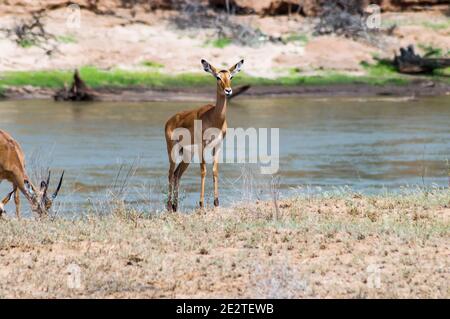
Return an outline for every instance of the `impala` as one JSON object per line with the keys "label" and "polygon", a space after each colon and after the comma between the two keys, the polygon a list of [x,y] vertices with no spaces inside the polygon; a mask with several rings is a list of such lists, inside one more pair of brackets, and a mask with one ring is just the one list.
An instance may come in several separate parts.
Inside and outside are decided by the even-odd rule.
{"label": "impala", "polygon": [[[167,208],[170,211],[176,211],[178,206],[178,192],[180,180],[183,174],[189,166],[189,162],[181,161],[177,167],[172,151],[175,145],[178,141],[174,138],[174,131],[179,128],[183,128],[190,131],[191,141],[191,145],[194,145],[194,126],[196,121],[201,121],[202,129],[202,133],[211,128],[215,128],[221,131],[222,139],[225,137],[227,126],[226,118],[227,102],[227,97],[232,96],[231,79],[241,70],[244,60],[242,60],[228,70],[219,70],[206,61],[201,60],[205,72],[210,73],[217,81],[216,105],[205,105],[196,109],[180,112],[171,117],[166,123],[165,128],[165,134],[169,159],[169,170],[168,174],[169,186]],[[218,183],[218,162],[219,156],[215,148],[213,151],[213,172],[214,194],[214,206],[219,206]],[[200,200],[199,205],[203,208],[204,202],[205,178],[207,171],[203,152],[199,152],[201,161],[200,165],[201,181]],[[201,150],[205,148],[205,141],[201,138],[201,145],[198,145]],[[179,151],[182,153],[183,149]]]}
{"label": "impala", "polygon": [[13,185],[13,189],[0,203],[0,217],[5,211],[4,206],[9,202],[13,195],[15,200],[17,218],[20,218],[20,200],[19,191],[23,194],[30,204],[33,212],[35,212],[40,216],[46,215],[52,205],[54,200],[57,196],[62,184],[64,172],[62,174],[55,192],[49,197],[47,193],[50,181],[50,171],[46,181],[42,181],[39,189],[33,185],[25,171],[25,158],[20,146],[7,132],[0,130],[0,181],[7,180]]}

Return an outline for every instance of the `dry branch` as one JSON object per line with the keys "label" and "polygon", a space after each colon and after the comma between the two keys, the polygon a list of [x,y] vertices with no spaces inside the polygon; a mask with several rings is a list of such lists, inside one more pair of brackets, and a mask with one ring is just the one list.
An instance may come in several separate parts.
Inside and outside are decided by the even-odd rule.
{"label": "dry branch", "polygon": [[244,86],[240,86],[234,89],[234,93],[233,94],[229,99],[230,100],[244,93],[250,89],[251,87],[251,85],[242,85]]}
{"label": "dry branch", "polygon": [[73,82],[69,90],[65,84],[63,89],[56,92],[54,96],[54,101],[91,101],[97,98],[97,93],[87,86],[87,85],[81,78],[79,74],[78,70],[74,70]]}

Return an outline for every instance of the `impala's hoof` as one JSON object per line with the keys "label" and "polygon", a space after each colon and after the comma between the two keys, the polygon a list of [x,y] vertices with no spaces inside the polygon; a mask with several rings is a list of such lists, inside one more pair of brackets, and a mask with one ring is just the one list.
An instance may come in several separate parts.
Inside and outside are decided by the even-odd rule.
{"label": "impala's hoof", "polygon": [[201,200],[199,203],[199,207],[202,208],[204,207],[203,203]]}
{"label": "impala's hoof", "polygon": [[216,198],[214,200],[214,206],[217,207],[219,206],[219,200],[220,199]]}
{"label": "impala's hoof", "polygon": [[173,204],[169,201],[167,204],[166,208],[168,212],[171,212],[173,209]]}
{"label": "impala's hoof", "polygon": [[172,210],[173,212],[177,212],[177,204],[172,204]]}

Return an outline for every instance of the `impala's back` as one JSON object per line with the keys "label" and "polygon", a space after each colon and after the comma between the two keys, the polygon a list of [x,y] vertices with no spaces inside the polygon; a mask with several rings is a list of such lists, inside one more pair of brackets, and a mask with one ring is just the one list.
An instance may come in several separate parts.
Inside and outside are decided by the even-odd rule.
{"label": "impala's back", "polygon": [[23,178],[24,170],[24,156],[20,146],[6,131],[0,130],[0,180],[6,179],[14,183],[15,177],[19,177]]}

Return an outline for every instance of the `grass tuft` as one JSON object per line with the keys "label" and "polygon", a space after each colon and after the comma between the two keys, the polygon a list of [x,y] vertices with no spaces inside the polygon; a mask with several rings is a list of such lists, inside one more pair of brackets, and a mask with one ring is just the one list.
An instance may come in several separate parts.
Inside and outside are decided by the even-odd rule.
{"label": "grass tuft", "polygon": [[56,37],[56,40],[61,43],[66,44],[77,43],[77,40],[75,36],[70,34],[66,34],[68,35],[61,35]]}
{"label": "grass tuft", "polygon": [[300,34],[294,33],[296,34],[291,34],[287,36],[283,41],[287,43],[294,42],[300,43],[304,45],[304,44],[308,43],[309,40],[307,35],[305,34]]}
{"label": "grass tuft", "polygon": [[164,66],[164,65],[160,63],[153,61],[143,61],[141,64],[144,66],[151,68],[156,68],[154,69],[163,68]]}
{"label": "grass tuft", "polygon": [[216,39],[208,41],[207,42],[206,44],[212,46],[216,48],[224,48],[228,46],[232,43],[232,39],[225,37],[221,37]]}

